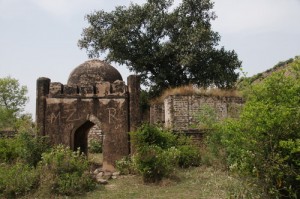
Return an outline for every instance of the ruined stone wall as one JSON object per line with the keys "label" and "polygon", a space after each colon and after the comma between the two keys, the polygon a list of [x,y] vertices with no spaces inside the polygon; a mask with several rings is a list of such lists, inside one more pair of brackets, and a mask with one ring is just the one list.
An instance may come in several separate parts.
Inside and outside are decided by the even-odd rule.
{"label": "ruined stone wall", "polygon": [[[197,123],[197,114],[205,107],[212,107],[216,112],[218,119],[222,119],[228,117],[238,117],[240,109],[244,102],[242,98],[238,97],[213,96],[197,95],[171,95],[165,99],[163,104],[159,104],[151,106],[151,114],[150,112],[151,123],[158,123],[160,122],[165,123],[165,127],[171,128],[174,130],[187,130]],[[161,111],[164,110],[164,113]]]}
{"label": "ruined stone wall", "polygon": [[89,130],[88,137],[88,143],[89,143],[93,140],[95,140],[101,143],[102,145],[103,143],[103,139],[104,137],[101,129],[96,125],[94,126]]}
{"label": "ruined stone wall", "polygon": [[150,106],[150,123],[155,124],[164,124],[165,122],[165,109],[164,104],[154,104]]}
{"label": "ruined stone wall", "polygon": [[[128,134],[130,127],[130,110],[135,110],[135,106],[139,107],[137,102],[130,106],[129,94],[132,99],[138,98],[139,90],[138,91],[139,81],[135,85],[135,92],[129,93],[128,88],[123,81],[118,80],[112,83],[108,82],[103,82],[88,86],[83,87],[64,85],[58,82],[52,82],[47,78],[39,78],[37,82],[37,122],[39,131],[39,135],[45,135],[49,137],[52,145],[63,144],[75,150],[80,147],[83,152],[87,152],[88,134],[89,130],[96,124],[103,135],[103,149],[105,152],[103,159],[103,168],[110,170],[114,170],[115,161],[129,154],[129,139]],[[133,123],[138,121],[131,119]],[[134,80],[135,76],[129,77]]]}

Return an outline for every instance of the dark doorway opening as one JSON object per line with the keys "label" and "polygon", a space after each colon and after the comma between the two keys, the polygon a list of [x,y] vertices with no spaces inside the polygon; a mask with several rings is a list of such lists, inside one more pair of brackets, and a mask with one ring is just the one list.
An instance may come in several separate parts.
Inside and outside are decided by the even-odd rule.
{"label": "dark doorway opening", "polygon": [[[104,135],[102,131],[99,126],[94,123],[90,121],[87,121],[77,129],[74,134],[74,150],[78,150],[78,148],[80,148],[80,152],[85,154],[88,158],[90,162],[93,166],[94,165],[98,167],[102,166],[103,162],[103,154],[102,148],[103,150]],[[100,151],[99,149],[100,146]]]}
{"label": "dark doorway opening", "polygon": [[74,138],[74,150],[78,150],[76,149],[80,148],[80,151],[86,155],[88,154],[88,133],[89,131],[95,124],[89,121],[87,121],[75,131]]}

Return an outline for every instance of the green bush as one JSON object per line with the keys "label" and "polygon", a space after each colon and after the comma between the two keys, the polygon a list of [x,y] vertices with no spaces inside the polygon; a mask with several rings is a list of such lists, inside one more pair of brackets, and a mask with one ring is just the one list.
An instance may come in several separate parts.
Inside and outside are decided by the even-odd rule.
{"label": "green bush", "polygon": [[1,139],[0,140],[0,163],[12,163],[16,161],[18,159],[19,155],[18,150],[21,146],[22,145],[19,140],[18,140],[14,138],[3,138]]}
{"label": "green bush", "polygon": [[27,132],[22,132],[18,134],[17,135],[17,136],[13,138],[8,138],[0,139],[0,162],[7,163],[12,163],[18,161],[22,161],[27,164],[31,166],[36,166],[37,164],[41,159],[41,157],[42,153],[49,149],[49,144],[46,138],[44,137],[36,137],[32,135]]}
{"label": "green bush", "polygon": [[179,154],[179,158],[178,162],[179,166],[183,168],[187,168],[193,166],[199,166],[201,162],[201,158],[199,148],[195,147],[197,146],[189,145],[181,145],[183,146],[178,146]]}
{"label": "green bush", "polygon": [[176,145],[176,136],[170,132],[166,130],[164,130],[156,126],[148,124],[143,124],[137,131],[133,132],[130,133],[131,137],[134,147],[138,150],[146,145],[155,145],[162,148],[163,149],[167,149],[171,147]]}
{"label": "green bush", "polygon": [[18,197],[27,193],[36,188],[37,188],[39,181],[39,174],[35,169],[28,165],[18,162],[12,165],[6,164],[0,164],[0,197],[7,198],[13,198]]}
{"label": "green bush", "polygon": [[137,155],[136,159],[137,163],[137,168],[140,172],[142,174],[144,182],[149,183],[155,183],[160,181],[164,177],[168,176],[173,171],[177,164],[179,153],[179,151],[174,147],[164,150],[160,147],[155,145],[148,145],[150,146],[145,146],[141,149]]}
{"label": "green bush", "polygon": [[117,170],[121,173],[120,174],[124,175],[133,174],[137,174],[136,158],[133,154],[133,156],[129,156],[125,157],[120,160],[116,161],[116,166]]}
{"label": "green bush", "polygon": [[20,133],[19,133],[16,139],[21,143],[20,147],[16,150],[18,150],[19,157],[23,160],[28,164],[32,166],[36,167],[38,163],[41,159],[43,153],[50,149],[49,139],[47,137],[35,136],[32,135],[27,132],[22,132]]}
{"label": "green bush", "polygon": [[75,195],[80,194],[93,189],[95,187],[95,183],[92,179],[88,172],[89,167],[88,162],[85,156],[78,151],[74,152],[67,148],[61,145],[59,145],[51,150],[51,151],[42,155],[42,160],[40,163],[39,167],[41,171],[44,175],[41,181],[41,185],[49,189],[48,191],[54,192],[55,194],[70,195]]}
{"label": "green bush", "polygon": [[269,186],[269,192],[275,197],[300,198],[300,179],[299,175],[300,171],[300,151],[299,147],[300,131],[300,127],[299,123],[300,117],[300,111],[299,107],[300,97],[300,60],[296,59],[291,68],[280,72],[275,72],[261,83],[249,87],[247,91],[247,101],[243,109],[239,119],[229,119],[220,124],[215,126],[215,131],[209,137],[209,143],[216,152],[225,157],[228,168],[244,173],[257,176]]}
{"label": "green bush", "polygon": [[131,163],[134,162],[133,164],[136,168],[142,175],[145,182],[158,182],[164,177],[168,176],[173,171],[176,166],[184,167],[197,166],[200,164],[200,155],[199,151],[197,147],[193,145],[191,139],[184,136],[178,136],[168,131],[152,125],[144,124],[135,132],[131,132],[131,137],[133,141],[134,147],[136,149],[136,153],[134,161],[124,162],[119,162],[122,163],[121,171],[124,170],[127,172],[132,165]]}
{"label": "green bush", "polygon": [[89,152],[92,153],[102,153],[102,144],[99,140],[93,139],[91,141],[90,139],[89,146]]}

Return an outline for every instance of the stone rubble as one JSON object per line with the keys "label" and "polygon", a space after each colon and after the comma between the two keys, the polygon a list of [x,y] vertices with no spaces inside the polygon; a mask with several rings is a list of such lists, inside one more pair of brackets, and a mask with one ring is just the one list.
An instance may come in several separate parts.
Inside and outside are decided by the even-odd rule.
{"label": "stone rubble", "polygon": [[92,172],[92,173],[95,180],[100,184],[108,184],[108,181],[111,179],[117,179],[120,174],[120,172],[113,172],[113,173],[109,171],[105,170],[101,169],[103,168],[98,168],[96,169]]}

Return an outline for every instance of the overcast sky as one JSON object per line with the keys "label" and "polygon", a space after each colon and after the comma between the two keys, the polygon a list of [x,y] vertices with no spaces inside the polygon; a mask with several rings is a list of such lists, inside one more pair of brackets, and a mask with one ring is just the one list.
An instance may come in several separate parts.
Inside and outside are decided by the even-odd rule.
{"label": "overcast sky", "polygon": [[[79,50],[77,43],[83,28],[87,26],[84,16],[92,11],[101,9],[109,11],[118,5],[129,5],[130,0],[115,0],[111,1],[105,0],[0,0],[0,78],[10,76],[19,80],[21,84],[28,86],[30,101],[25,110],[35,116],[35,93],[37,77],[48,77],[53,81],[60,82],[65,84],[70,73],[74,68],[88,59],[84,50]],[[214,0],[215,4],[214,10],[218,17],[213,23],[213,30],[219,32],[221,39],[220,45],[229,50],[235,50],[243,64],[243,69],[250,75],[264,71],[279,62],[293,57],[300,54],[300,0]],[[116,67],[121,73],[125,80],[129,73],[125,68]],[[143,3],[147,0],[131,0],[135,3]]]}

